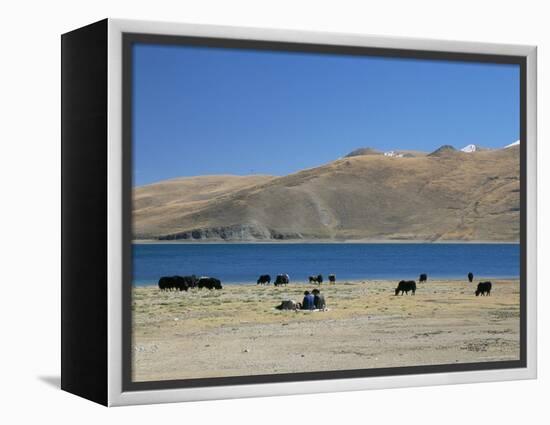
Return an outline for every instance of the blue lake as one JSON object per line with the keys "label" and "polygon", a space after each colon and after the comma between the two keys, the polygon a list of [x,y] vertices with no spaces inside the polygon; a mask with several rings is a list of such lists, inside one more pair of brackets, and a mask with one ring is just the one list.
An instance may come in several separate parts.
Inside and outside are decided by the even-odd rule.
{"label": "blue lake", "polygon": [[427,273],[430,278],[464,278],[469,271],[474,272],[476,280],[484,277],[499,278],[518,278],[520,271],[520,248],[518,244],[407,244],[375,244],[349,243],[319,244],[315,243],[298,244],[133,244],[133,285],[156,284],[162,275],[188,275],[192,274],[217,277],[224,283],[254,283],[260,274],[269,274],[273,277],[279,273],[288,273],[291,281],[305,281],[309,275],[323,274],[324,278],[331,273],[335,274],[338,281],[361,279],[417,279],[420,273]]}

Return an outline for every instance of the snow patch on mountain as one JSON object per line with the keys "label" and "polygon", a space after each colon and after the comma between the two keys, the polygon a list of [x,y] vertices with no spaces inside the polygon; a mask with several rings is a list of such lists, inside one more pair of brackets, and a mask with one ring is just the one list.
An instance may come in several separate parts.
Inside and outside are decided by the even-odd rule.
{"label": "snow patch on mountain", "polygon": [[479,149],[478,148],[475,144],[470,144],[460,149],[463,152],[470,153],[475,152]]}
{"label": "snow patch on mountain", "polygon": [[517,141],[505,146],[504,149],[519,145],[520,144],[520,140],[517,140]]}
{"label": "snow patch on mountain", "polygon": [[401,158],[404,156],[403,154],[392,150],[393,151],[384,152],[384,156],[388,157],[392,157]]}

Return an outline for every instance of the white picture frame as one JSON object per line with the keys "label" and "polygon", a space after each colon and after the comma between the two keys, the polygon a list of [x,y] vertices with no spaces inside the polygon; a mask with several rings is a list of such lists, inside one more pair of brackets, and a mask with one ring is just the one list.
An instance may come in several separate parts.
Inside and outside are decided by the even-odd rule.
{"label": "white picture frame", "polygon": [[[495,44],[334,33],[323,33],[289,30],[234,27],[109,19],[102,22],[106,25],[107,85],[106,183],[107,216],[106,221],[106,289],[107,327],[105,336],[107,345],[106,356],[107,373],[100,385],[105,385],[105,397],[95,401],[111,406],[251,397],[420,386],[528,379],[537,377],[537,278],[536,273],[537,251],[537,137],[536,133],[537,53],[535,46]],[[123,383],[124,358],[124,296],[124,197],[124,142],[123,138],[124,102],[123,96],[124,82],[124,34],[157,35],[175,37],[211,37],[215,38],[324,45],[395,49],[397,57],[403,51],[434,52],[451,55],[499,55],[520,57],[525,60],[526,114],[523,145],[525,145],[526,251],[524,304],[525,310],[525,367],[500,369],[459,371],[439,373],[426,373],[288,382],[277,382],[245,384],[126,390]],[[78,393],[77,389],[65,385],[67,390]],[[68,297],[66,302],[74,304],[78,302]],[[70,285],[68,276],[66,286]],[[66,374],[75,373],[73,369]]]}

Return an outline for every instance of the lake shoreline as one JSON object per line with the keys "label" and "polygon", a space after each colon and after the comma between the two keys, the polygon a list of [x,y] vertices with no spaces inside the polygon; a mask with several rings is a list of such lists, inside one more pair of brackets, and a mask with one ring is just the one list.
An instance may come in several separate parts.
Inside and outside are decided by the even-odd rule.
{"label": "lake shoreline", "polygon": [[[343,279],[337,280],[336,284],[364,284],[377,281],[392,282],[398,283],[403,278],[389,278],[385,277],[383,278],[371,278]],[[314,283],[310,283],[306,280],[292,280],[287,286],[308,286],[320,288],[333,286],[333,284],[328,281],[328,276],[324,276],[325,280],[319,285]],[[221,281],[222,285],[232,286],[259,287],[275,287],[273,283],[275,276],[272,276],[272,280],[270,284],[262,285],[258,284],[254,281],[225,282]],[[482,275],[480,277],[474,276],[474,280],[471,285],[477,284],[480,281],[494,280],[505,281],[519,281],[519,277],[515,276],[505,277],[486,276]],[[428,282],[432,281],[444,281],[450,283],[460,283],[467,282],[467,276],[462,277],[464,278],[454,277],[449,278],[443,277],[435,277],[428,276]],[[157,281],[144,284],[133,284],[132,288],[158,288]],[[418,277],[410,278],[419,284]],[[283,288],[286,286],[280,286]]]}
{"label": "lake shoreline", "polygon": [[180,244],[190,245],[197,244],[220,244],[224,245],[239,244],[273,244],[277,245],[292,244],[381,244],[519,244],[521,241],[496,241],[492,240],[488,241],[480,240],[434,240],[436,241],[426,240],[392,239],[393,240],[381,239],[362,239],[344,240],[322,239],[279,240],[266,240],[240,241],[212,240],[182,240],[184,239],[172,240],[140,239],[136,240],[132,240],[132,244],[137,245],[143,244],[144,245],[148,244],[153,245],[157,244],[161,245]]}

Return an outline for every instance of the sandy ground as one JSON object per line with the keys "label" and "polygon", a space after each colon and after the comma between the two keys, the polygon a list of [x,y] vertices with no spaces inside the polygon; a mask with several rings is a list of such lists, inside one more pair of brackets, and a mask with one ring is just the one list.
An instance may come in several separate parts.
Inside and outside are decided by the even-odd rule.
{"label": "sandy ground", "polygon": [[321,285],[329,311],[322,312],[280,311],[273,308],[286,298],[300,301],[304,290],[314,288],[308,284],[291,284],[285,287],[246,285],[228,285],[218,291],[192,289],[188,292],[161,292],[155,287],[139,287],[134,289],[133,380],[141,381],[352,369],[509,360],[519,359],[519,282],[515,280],[493,280],[493,294],[489,297],[474,297],[476,283],[448,280],[419,284],[415,296],[394,296],[395,281],[368,281]]}

